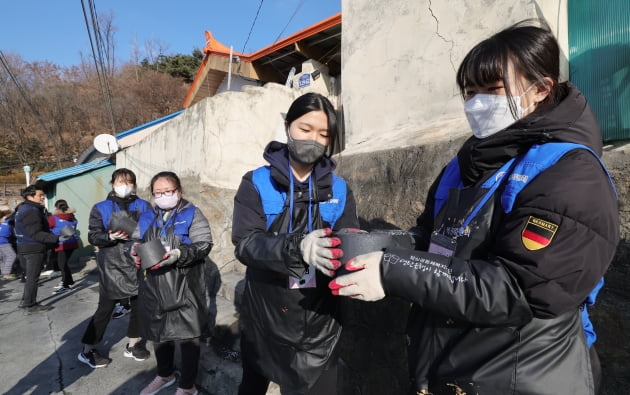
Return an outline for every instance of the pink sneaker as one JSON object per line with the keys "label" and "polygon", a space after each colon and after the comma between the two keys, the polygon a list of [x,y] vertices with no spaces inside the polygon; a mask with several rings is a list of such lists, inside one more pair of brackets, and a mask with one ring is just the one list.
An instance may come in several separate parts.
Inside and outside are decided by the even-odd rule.
{"label": "pink sneaker", "polygon": [[156,376],[141,392],[140,395],[153,395],[157,393],[163,389],[172,385],[175,381],[175,376],[165,377]]}
{"label": "pink sneaker", "polygon": [[196,387],[193,386],[191,389],[186,390],[181,388],[177,388],[175,395],[198,395],[198,390],[197,392]]}

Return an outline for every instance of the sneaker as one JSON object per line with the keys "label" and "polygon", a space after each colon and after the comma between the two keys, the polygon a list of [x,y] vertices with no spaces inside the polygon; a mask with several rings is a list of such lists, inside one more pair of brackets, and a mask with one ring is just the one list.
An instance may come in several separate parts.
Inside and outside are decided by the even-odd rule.
{"label": "sneaker", "polygon": [[118,304],[115,308],[113,313],[112,316],[113,319],[117,319],[122,317],[128,314],[131,310],[131,309],[126,307],[126,306]]}
{"label": "sneaker", "polygon": [[124,352],[124,357],[132,358],[137,361],[142,361],[147,359],[150,355],[150,353],[142,343],[137,343],[131,348],[128,343]]}
{"label": "sneaker", "polygon": [[62,276],[61,275],[61,271],[51,271],[53,272],[49,274],[48,277],[50,279],[58,277]]}
{"label": "sneaker", "polygon": [[55,290],[57,290],[66,286],[63,284],[65,283],[61,282],[60,283],[52,288]]}
{"label": "sneaker", "polygon": [[63,286],[59,288],[55,287],[56,288],[53,292],[53,295],[58,295],[66,292],[72,290],[70,289],[72,288]]}
{"label": "sneaker", "polygon": [[198,392],[194,386],[193,387],[193,388],[186,390],[181,388],[177,388],[175,395],[198,395]]}
{"label": "sneaker", "polygon": [[140,395],[153,395],[157,393],[161,390],[170,386],[176,381],[175,376],[165,377],[156,376],[141,392]]}
{"label": "sneaker", "polygon": [[3,275],[2,278],[4,280],[9,281],[16,280],[18,278],[17,275],[16,275],[12,273],[8,273],[10,274]]}
{"label": "sneaker", "polygon": [[82,352],[78,353],[78,360],[84,363],[93,368],[103,367],[106,366],[110,363],[109,359],[102,356],[94,349],[86,353]]}

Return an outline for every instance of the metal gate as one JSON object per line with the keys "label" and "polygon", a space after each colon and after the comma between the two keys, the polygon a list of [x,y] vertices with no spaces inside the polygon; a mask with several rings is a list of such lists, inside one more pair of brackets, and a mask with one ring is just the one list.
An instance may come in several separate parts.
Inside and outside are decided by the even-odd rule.
{"label": "metal gate", "polygon": [[596,114],[601,126],[604,141],[630,139],[630,0],[607,0],[603,1],[583,0],[568,0],[569,64],[570,79],[584,94]]}

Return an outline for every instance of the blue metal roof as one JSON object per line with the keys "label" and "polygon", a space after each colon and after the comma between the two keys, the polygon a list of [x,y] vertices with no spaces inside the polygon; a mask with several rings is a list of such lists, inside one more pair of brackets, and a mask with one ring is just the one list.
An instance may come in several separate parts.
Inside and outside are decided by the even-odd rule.
{"label": "blue metal roof", "polygon": [[186,110],[181,110],[176,112],[155,120],[136,127],[120,133],[115,136],[119,139],[128,136],[142,130],[154,125],[161,123],[175,117]]}
{"label": "blue metal roof", "polygon": [[47,173],[38,176],[38,179],[45,181],[53,181],[77,175],[93,170],[115,164],[109,159],[102,160],[94,161],[71,167]]}

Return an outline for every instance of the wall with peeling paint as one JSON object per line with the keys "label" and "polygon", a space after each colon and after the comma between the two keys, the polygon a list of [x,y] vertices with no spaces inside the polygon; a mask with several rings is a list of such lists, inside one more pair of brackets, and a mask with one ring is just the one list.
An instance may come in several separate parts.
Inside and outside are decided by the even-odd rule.
{"label": "wall with peeling paint", "polygon": [[533,1],[529,0],[488,0],[472,2],[461,0],[424,1],[396,0],[377,2],[370,0],[342,1],[343,24],[342,39],[343,66],[342,73],[343,91],[342,95],[346,129],[346,146],[350,153],[371,151],[381,149],[383,141],[396,141],[401,136],[423,135],[425,129],[440,130],[440,134],[451,133],[468,133],[468,127],[463,119],[463,106],[455,82],[455,73],[460,62],[470,48],[483,39],[515,22],[530,18],[545,18],[553,30],[558,33],[566,49],[566,4],[558,0]]}

